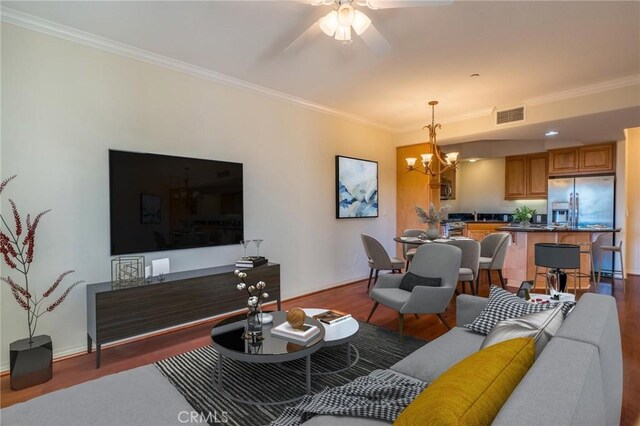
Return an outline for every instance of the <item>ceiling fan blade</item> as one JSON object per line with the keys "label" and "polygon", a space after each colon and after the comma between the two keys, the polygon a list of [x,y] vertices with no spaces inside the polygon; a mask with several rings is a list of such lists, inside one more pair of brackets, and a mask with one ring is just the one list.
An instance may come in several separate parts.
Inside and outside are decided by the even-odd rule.
{"label": "ceiling fan blade", "polygon": [[312,24],[300,35],[294,40],[288,46],[283,49],[284,52],[294,52],[298,50],[313,39],[317,37],[321,32],[319,24],[319,19]]}
{"label": "ceiling fan blade", "polygon": [[356,3],[361,6],[366,6],[374,10],[380,9],[403,8],[415,7],[432,6],[438,6],[449,5],[453,3],[453,0],[361,0]]}
{"label": "ceiling fan blade", "polygon": [[364,33],[363,32],[360,36],[363,41],[375,54],[380,55],[385,55],[391,50],[391,46],[381,33],[377,30],[373,24],[371,24]]}

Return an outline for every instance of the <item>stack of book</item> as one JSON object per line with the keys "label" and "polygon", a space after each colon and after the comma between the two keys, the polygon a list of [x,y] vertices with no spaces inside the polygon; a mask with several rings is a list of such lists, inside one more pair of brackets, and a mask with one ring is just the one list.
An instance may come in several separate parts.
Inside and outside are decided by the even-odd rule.
{"label": "stack of book", "polygon": [[287,321],[271,329],[271,335],[298,343],[307,343],[320,332],[319,327],[312,325],[304,324],[301,329],[294,329]]}
{"label": "stack of book", "polygon": [[264,257],[260,256],[245,256],[247,257],[242,257],[237,260],[235,266],[239,268],[251,268],[259,266],[268,263],[268,259]]}
{"label": "stack of book", "polygon": [[329,310],[316,315],[312,318],[319,320],[323,323],[331,325],[339,323],[352,317],[351,315],[340,311],[334,310]]}

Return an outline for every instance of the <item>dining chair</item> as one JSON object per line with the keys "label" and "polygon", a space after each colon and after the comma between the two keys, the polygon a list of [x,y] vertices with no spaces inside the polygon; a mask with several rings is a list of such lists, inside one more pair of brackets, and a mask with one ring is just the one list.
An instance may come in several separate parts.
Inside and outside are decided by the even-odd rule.
{"label": "dining chair", "polygon": [[367,320],[368,323],[380,303],[398,312],[398,324],[400,337],[403,337],[404,319],[404,314],[435,314],[447,328],[451,328],[443,316],[454,294],[457,285],[462,253],[459,248],[448,244],[425,244],[418,248],[410,265],[408,272],[423,278],[440,279],[440,286],[416,285],[410,291],[400,288],[403,278],[408,274],[386,274],[381,277],[370,292],[370,296],[374,303]]}
{"label": "dining chair", "polygon": [[[505,288],[505,282],[502,273],[502,269],[504,265],[510,234],[505,232],[500,232],[487,235],[480,243],[481,247],[479,263],[479,270],[487,270],[489,285],[490,287],[492,284],[491,271],[497,270],[502,288]],[[479,289],[480,282],[479,280],[480,274],[479,272],[476,281],[476,293]]]}
{"label": "dining chair", "polygon": [[474,240],[452,240],[446,244],[448,244],[460,248],[462,253],[461,262],[459,272],[458,281],[462,283],[462,289],[466,294],[466,282],[470,284],[471,291],[473,295],[477,295],[477,289],[473,286],[478,277],[481,247],[480,243]]}
{"label": "dining chair", "polygon": [[[403,256],[406,261],[406,268],[408,269],[410,262],[411,262],[416,251],[420,244],[402,243]],[[407,229],[403,231],[402,237],[418,237],[426,234],[424,229]]]}
{"label": "dining chair", "polygon": [[402,268],[404,265],[404,261],[390,256],[380,242],[374,238],[366,234],[362,234],[361,236],[365,251],[368,258],[368,263],[370,270],[369,278],[367,288],[369,291],[374,272],[375,270],[375,275],[374,286],[377,283],[379,271],[389,270],[393,272],[401,272]]}

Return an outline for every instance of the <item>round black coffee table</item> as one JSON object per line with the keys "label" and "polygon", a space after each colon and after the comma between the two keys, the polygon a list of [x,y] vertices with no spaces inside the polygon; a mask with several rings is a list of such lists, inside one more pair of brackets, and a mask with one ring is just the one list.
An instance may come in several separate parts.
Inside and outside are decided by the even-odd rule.
{"label": "round black coffee table", "polygon": [[320,330],[318,334],[307,343],[298,343],[271,335],[271,328],[279,325],[286,321],[286,312],[271,312],[273,323],[263,325],[263,339],[256,344],[244,339],[243,335],[246,327],[246,314],[237,315],[226,319],[215,325],[211,331],[212,345],[218,354],[217,364],[212,377],[214,387],[226,397],[238,402],[255,405],[275,405],[293,402],[301,399],[304,395],[284,401],[264,402],[239,398],[229,394],[224,388],[223,373],[224,358],[251,363],[281,363],[306,358],[306,394],[311,394],[311,355],[322,347],[324,343],[325,330],[321,323],[313,318],[307,317],[304,323],[317,326]]}

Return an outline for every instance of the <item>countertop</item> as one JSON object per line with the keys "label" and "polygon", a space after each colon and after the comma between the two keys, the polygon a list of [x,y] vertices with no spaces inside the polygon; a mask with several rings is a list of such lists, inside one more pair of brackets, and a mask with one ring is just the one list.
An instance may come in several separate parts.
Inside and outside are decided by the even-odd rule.
{"label": "countertop", "polygon": [[549,228],[545,226],[532,226],[528,227],[514,226],[502,226],[495,229],[499,231],[524,232],[554,232],[558,233],[565,232],[581,232],[598,233],[615,232],[619,232],[622,230],[619,228],[589,228],[583,227],[561,228]]}
{"label": "countertop", "polygon": [[472,221],[463,221],[468,224],[471,223],[491,223],[489,224],[502,223],[506,224],[511,223],[507,221],[491,220],[480,220],[476,221],[470,220]]}

